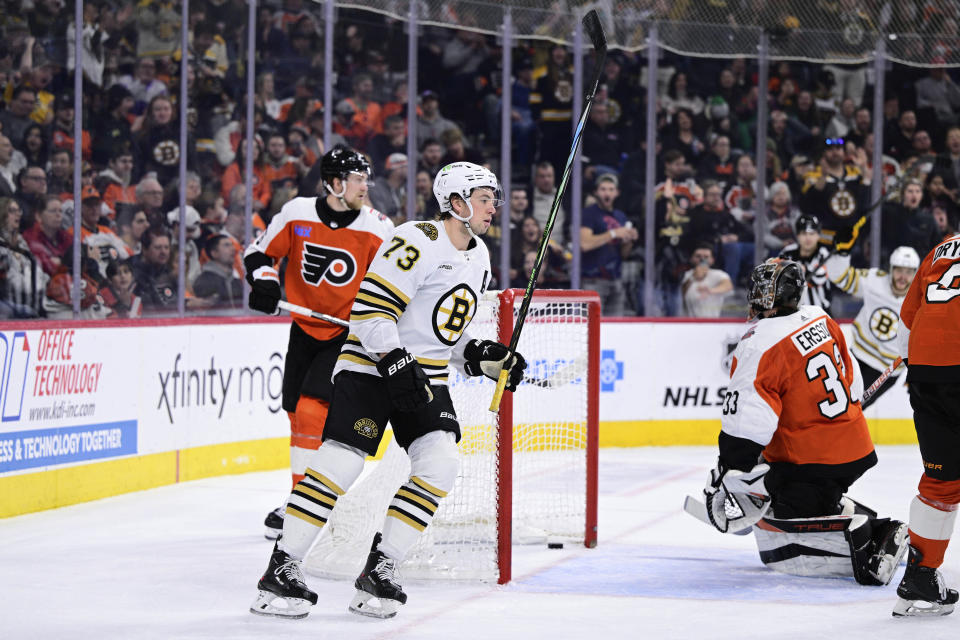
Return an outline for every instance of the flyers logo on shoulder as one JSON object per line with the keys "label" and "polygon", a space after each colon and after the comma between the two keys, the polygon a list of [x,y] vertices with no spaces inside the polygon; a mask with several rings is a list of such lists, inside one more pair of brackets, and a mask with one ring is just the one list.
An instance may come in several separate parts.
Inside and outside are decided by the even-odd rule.
{"label": "flyers logo on shoulder", "polygon": [[356,262],[350,253],[341,249],[308,242],[304,242],[301,263],[301,272],[303,280],[307,283],[316,286],[325,281],[334,286],[343,286],[349,283],[357,273]]}
{"label": "flyers logo on shoulder", "polygon": [[455,345],[465,329],[470,323],[477,308],[477,294],[466,284],[461,282],[440,297],[434,309],[433,316],[433,323],[434,333],[441,342],[449,346]]}

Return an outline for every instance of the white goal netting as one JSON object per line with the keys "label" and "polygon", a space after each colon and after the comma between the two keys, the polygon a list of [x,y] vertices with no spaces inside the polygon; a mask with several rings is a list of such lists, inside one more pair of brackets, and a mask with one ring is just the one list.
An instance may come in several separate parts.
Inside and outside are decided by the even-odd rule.
{"label": "white goal netting", "polygon": [[[512,448],[500,450],[499,431],[508,424],[487,410],[496,384],[484,377],[466,378],[451,367],[451,393],[461,427],[460,470],[453,490],[441,503],[434,519],[400,568],[404,578],[501,581],[509,576],[510,546],[500,533],[512,530],[512,544],[585,541],[588,524],[588,454],[589,430],[597,425],[588,426],[589,302],[568,297],[557,302],[543,294],[531,304],[518,349],[528,362],[525,380],[514,394],[506,394],[498,417],[511,423]],[[361,570],[375,532],[380,530],[388,504],[399,486],[408,479],[410,468],[406,453],[391,439],[381,461],[368,461],[363,475],[339,501],[319,539],[306,558],[305,569],[313,575],[353,579]],[[473,337],[509,342],[509,331],[500,336],[501,301],[496,292],[486,293],[469,328]],[[520,306],[518,295],[513,314]]]}

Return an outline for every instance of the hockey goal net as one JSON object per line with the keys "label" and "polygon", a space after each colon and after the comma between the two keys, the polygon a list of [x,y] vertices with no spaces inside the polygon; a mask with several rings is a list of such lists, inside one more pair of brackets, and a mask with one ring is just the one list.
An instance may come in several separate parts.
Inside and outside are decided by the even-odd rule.
{"label": "hockey goal net", "polygon": [[[451,366],[450,389],[461,427],[461,465],[453,490],[441,503],[434,519],[400,567],[403,578],[495,581],[506,584],[511,578],[512,544],[580,543],[593,548],[597,538],[597,458],[599,338],[600,302],[595,292],[545,289],[534,294],[518,348],[528,362],[524,380],[515,393],[505,392],[498,415],[488,411],[496,383],[484,377],[466,378]],[[372,537],[382,525],[387,506],[399,486],[410,476],[409,459],[391,437],[380,461],[368,461],[363,475],[338,503],[316,544],[307,556],[304,568],[315,576],[354,579],[363,567]],[[508,343],[524,291],[514,289],[484,294],[469,330],[473,337]]]}

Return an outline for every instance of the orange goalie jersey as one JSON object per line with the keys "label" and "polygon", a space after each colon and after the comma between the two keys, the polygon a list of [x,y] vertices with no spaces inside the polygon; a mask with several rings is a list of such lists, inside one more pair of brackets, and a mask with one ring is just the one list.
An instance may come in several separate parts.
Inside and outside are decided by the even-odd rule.
{"label": "orange goalie jersey", "polygon": [[955,235],[936,246],[924,259],[903,302],[900,314],[901,324],[898,336],[901,356],[908,359],[907,382],[960,382],[960,334],[955,330],[960,324],[960,255],[960,235]]}
{"label": "orange goalie jersey", "polygon": [[764,446],[763,457],[770,462],[839,465],[855,461],[870,455],[874,448],[860,404],[863,388],[858,365],[851,357],[839,325],[819,307],[802,305],[798,311],[789,315],[755,320],[749,324],[734,353],[731,376],[722,411],[722,430],[728,435],[749,440]]}
{"label": "orange goalie jersey", "polygon": [[[259,251],[277,262],[288,257],[284,283],[287,301],[325,314],[348,320],[351,307],[369,265],[384,240],[393,228],[393,222],[367,205],[346,227],[340,227],[332,220],[324,220],[317,198],[296,198],[285,204],[270,222],[266,231],[246,249],[245,256]],[[329,340],[342,332],[345,328],[319,320],[296,315],[293,320],[308,334],[318,340]]]}

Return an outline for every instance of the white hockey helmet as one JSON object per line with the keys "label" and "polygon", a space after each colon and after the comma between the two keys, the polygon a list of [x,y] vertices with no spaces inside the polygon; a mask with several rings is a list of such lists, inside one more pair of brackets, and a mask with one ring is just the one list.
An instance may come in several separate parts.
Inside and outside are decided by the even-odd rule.
{"label": "white hockey helmet", "polygon": [[891,253],[889,261],[891,268],[896,267],[902,267],[917,270],[920,265],[920,259],[918,254],[912,247],[906,246],[899,246]]}
{"label": "white hockey helmet", "polygon": [[[495,206],[499,208],[503,203],[501,187],[495,174],[484,167],[470,162],[454,162],[441,168],[434,182],[433,191],[439,205],[441,213],[448,213],[453,217],[465,223],[473,217],[473,210],[469,198],[474,189],[484,187],[494,190]],[[453,209],[449,198],[454,194],[459,195],[467,205],[469,213],[468,217],[460,217]]]}

